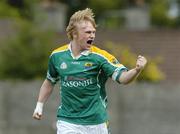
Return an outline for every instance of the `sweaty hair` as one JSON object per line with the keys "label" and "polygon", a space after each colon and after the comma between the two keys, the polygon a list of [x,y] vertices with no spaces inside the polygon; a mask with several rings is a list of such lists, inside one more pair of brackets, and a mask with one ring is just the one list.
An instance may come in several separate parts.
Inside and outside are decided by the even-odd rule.
{"label": "sweaty hair", "polygon": [[70,40],[74,39],[73,38],[73,33],[76,29],[76,24],[80,22],[81,21],[90,21],[94,27],[95,28],[96,28],[96,24],[94,18],[94,14],[91,9],[87,8],[83,10],[80,10],[74,13],[71,17],[68,25],[66,29],[67,35]]}

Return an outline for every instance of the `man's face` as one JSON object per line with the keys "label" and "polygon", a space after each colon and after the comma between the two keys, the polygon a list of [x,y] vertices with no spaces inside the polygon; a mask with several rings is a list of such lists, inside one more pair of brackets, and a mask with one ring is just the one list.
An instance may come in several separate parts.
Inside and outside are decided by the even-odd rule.
{"label": "man's face", "polygon": [[95,38],[95,34],[96,30],[90,21],[82,21],[76,25],[76,36],[74,38],[75,42],[76,40],[77,45],[79,45],[81,50],[89,50]]}

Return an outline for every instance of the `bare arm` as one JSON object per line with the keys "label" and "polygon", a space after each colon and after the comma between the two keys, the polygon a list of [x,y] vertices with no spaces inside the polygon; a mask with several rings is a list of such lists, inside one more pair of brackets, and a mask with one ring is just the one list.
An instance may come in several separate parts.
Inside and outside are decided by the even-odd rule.
{"label": "bare arm", "polygon": [[146,65],[147,63],[147,62],[146,58],[142,56],[138,56],[137,62],[136,63],[136,67],[128,71],[126,71],[122,72],[122,73],[119,79],[119,82],[123,84],[127,84],[131,82],[136,78],[137,78],[137,77]]}
{"label": "bare arm", "polygon": [[52,92],[54,86],[52,84],[49,80],[45,79],[40,89],[38,100],[38,102],[46,103],[44,102],[47,101],[47,100]]}
{"label": "bare arm", "polygon": [[46,79],[45,79],[40,89],[38,100],[36,107],[33,114],[33,118],[39,120],[42,118],[43,106],[44,104],[47,100],[52,92],[54,86],[53,86],[51,82]]}

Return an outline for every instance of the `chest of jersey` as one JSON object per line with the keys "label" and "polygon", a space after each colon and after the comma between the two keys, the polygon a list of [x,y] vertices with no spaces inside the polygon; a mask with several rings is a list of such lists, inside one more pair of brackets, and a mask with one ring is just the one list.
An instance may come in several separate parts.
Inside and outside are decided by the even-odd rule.
{"label": "chest of jersey", "polygon": [[77,59],[73,58],[69,53],[65,53],[67,54],[63,55],[57,59],[56,58],[56,62],[55,66],[56,70],[61,78],[61,79],[74,80],[81,80],[89,78],[92,78],[93,76],[97,76],[99,72],[99,66],[95,59],[91,56],[85,56],[83,55],[81,56]]}
{"label": "chest of jersey", "polygon": [[81,96],[86,96],[90,94],[97,94],[99,88],[97,82],[98,84],[98,77],[100,69],[100,66],[96,60],[97,59],[92,56],[94,55],[89,55],[87,56],[83,55],[77,59],[73,58],[70,54],[66,52],[67,53],[62,54],[55,59],[54,64],[56,71],[60,77],[61,88],[64,94],[68,95],[73,93],[75,95],[80,97]]}

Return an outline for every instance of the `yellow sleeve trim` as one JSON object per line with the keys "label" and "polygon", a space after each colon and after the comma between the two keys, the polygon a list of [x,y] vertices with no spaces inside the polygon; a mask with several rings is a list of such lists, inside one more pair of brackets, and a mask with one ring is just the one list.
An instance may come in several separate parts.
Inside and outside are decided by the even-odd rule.
{"label": "yellow sleeve trim", "polygon": [[106,51],[94,46],[92,46],[91,49],[92,52],[97,54],[101,55],[110,61],[115,57],[113,56],[107,52]]}
{"label": "yellow sleeve trim", "polygon": [[94,53],[95,53],[103,57],[109,61],[107,62],[109,62],[115,66],[118,67],[122,67],[123,65],[119,63],[120,64],[116,64],[114,63],[116,59],[113,55],[110,54],[106,51],[94,46],[91,47],[91,52]]}
{"label": "yellow sleeve trim", "polygon": [[56,49],[52,52],[52,54],[64,51],[68,49],[68,44],[65,45],[60,47]]}

